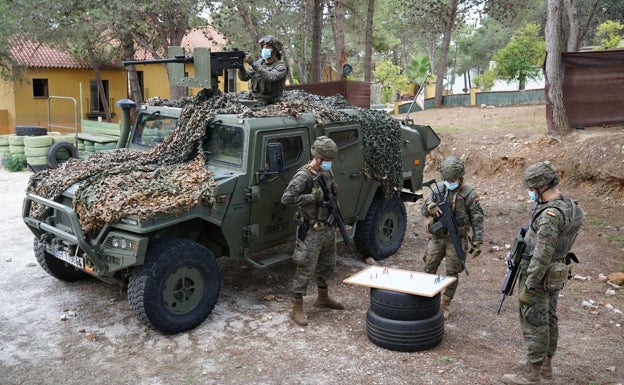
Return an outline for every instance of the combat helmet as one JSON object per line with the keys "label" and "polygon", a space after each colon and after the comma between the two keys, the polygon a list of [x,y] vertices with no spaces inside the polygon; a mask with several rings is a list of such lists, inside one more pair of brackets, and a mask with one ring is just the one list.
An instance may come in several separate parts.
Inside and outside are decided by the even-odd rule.
{"label": "combat helmet", "polygon": [[530,166],[526,169],[523,175],[523,180],[525,188],[534,188],[546,185],[555,186],[559,183],[558,176],[558,171],[550,161],[543,161],[538,163],[537,163]]}
{"label": "combat helmet", "polygon": [[330,160],[334,159],[337,155],[338,149],[336,143],[330,138],[326,136],[318,136],[312,145],[311,152],[314,157],[318,157]]}
{"label": "combat helmet", "polygon": [[463,161],[456,155],[448,156],[441,161],[440,168],[440,172],[443,179],[447,181],[452,181],[462,179],[465,173],[465,169]]}
{"label": "combat helmet", "polygon": [[276,54],[277,58],[281,60],[283,53],[283,48],[282,43],[278,39],[271,35],[266,35],[261,38],[258,42],[261,46],[265,44],[267,44],[273,46]]}

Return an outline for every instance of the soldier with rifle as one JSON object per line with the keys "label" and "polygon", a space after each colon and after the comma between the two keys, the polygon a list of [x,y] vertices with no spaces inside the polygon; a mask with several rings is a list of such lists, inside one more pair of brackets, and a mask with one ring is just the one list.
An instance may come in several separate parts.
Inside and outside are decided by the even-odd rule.
{"label": "soldier with rifle", "polygon": [[558,172],[551,162],[543,161],[528,167],[523,174],[523,181],[531,200],[536,202],[536,207],[530,218],[524,239],[525,244],[519,268],[519,307],[520,323],[527,349],[526,363],[523,368],[514,374],[506,374],[501,378],[505,384],[526,385],[540,385],[541,379],[552,380],[552,358],[556,352],[558,340],[558,328],[557,305],[560,291],[569,277],[569,263],[578,261],[575,255],[569,252],[579,231],[585,215],[578,203],[559,191],[557,186],[559,182]]}
{"label": "soldier with rifle", "polygon": [[[318,290],[318,297],[313,306],[339,310],[344,309],[343,305],[329,297],[328,290],[329,281],[335,269],[336,261],[335,225],[342,226],[341,233],[344,229],[344,224],[336,203],[337,186],[331,168],[333,159],[337,156],[338,149],[336,143],[327,136],[319,136],[311,146],[312,160],[297,171],[286,188],[280,201],[286,205],[296,205],[299,209],[296,215],[297,228],[296,243],[293,259],[297,266],[293,282],[293,306],[290,317],[299,325],[304,326],[308,324],[308,318],[303,309],[303,298],[307,293],[307,287],[310,281],[315,277]],[[349,246],[347,237],[344,242]]]}
{"label": "soldier with rifle", "polygon": [[[434,180],[423,184],[430,187],[432,193],[424,202],[421,209],[421,214],[427,218],[427,228],[431,236],[423,259],[425,264],[424,271],[431,274],[436,274],[441,261],[446,257],[446,275],[458,278],[455,282],[447,287],[442,296],[441,307],[446,320],[450,313],[450,305],[458,286],[459,274],[466,269],[465,262],[466,250],[470,251],[474,258],[480,254],[483,240],[483,228],[484,214],[479,202],[480,198],[477,192],[464,182],[465,169],[463,161],[458,157],[453,155],[443,159],[440,166],[440,173],[445,183],[436,184]],[[430,185],[435,185],[435,191]]]}
{"label": "soldier with rifle", "polygon": [[247,81],[251,80],[251,88],[252,96],[257,100],[259,105],[264,106],[281,101],[286,81],[289,71],[287,63],[282,60],[283,52],[283,47],[281,42],[273,36],[268,35],[261,38],[258,42],[261,49],[261,59],[254,61],[250,53],[245,55],[244,60],[246,68],[238,73],[239,79],[243,81]]}

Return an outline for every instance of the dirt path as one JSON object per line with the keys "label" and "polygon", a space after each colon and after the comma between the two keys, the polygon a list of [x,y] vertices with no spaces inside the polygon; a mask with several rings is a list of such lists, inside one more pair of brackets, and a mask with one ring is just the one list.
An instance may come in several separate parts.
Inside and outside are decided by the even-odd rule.
{"label": "dirt path", "polygon": [[[213,314],[196,330],[168,337],[147,329],[134,318],[128,306],[124,291],[92,279],[70,284],[54,280],[37,265],[32,250],[32,236],[21,220],[21,203],[29,172],[11,173],[0,169],[0,232],[3,241],[0,250],[0,372],[1,384],[124,384],[141,385],[216,384],[499,384],[499,378],[523,358],[524,348],[518,324],[515,295],[506,300],[501,315],[496,316],[504,270],[505,247],[526,220],[531,206],[518,179],[526,165],[550,157],[565,171],[561,189],[579,200],[589,216],[574,248],[583,261],[574,272],[587,280],[572,279],[562,293],[559,308],[561,334],[559,354],[554,361],[555,384],[603,385],[624,383],[623,322],[624,292],[598,280],[598,276],[624,269],[624,211],[621,186],[624,141],[621,129],[604,129],[573,134],[560,141],[544,137],[543,106],[486,109],[468,108],[433,110],[411,115],[417,122],[434,126],[444,143],[431,156],[428,178],[438,177],[435,162],[452,152],[465,156],[468,169],[466,181],[480,191],[486,216],[484,255],[468,262],[470,276],[462,275],[451,318],[445,325],[444,341],[434,349],[415,353],[401,353],[379,348],[366,338],[365,315],[369,305],[368,289],[341,283],[343,279],[363,269],[364,265],[350,256],[342,246],[332,291],[347,307],[343,312],[313,309],[313,294],[305,298],[311,324],[303,329],[288,320],[290,280],[295,269],[289,262],[271,270],[255,270],[228,259],[220,260],[223,281],[220,299]],[[422,272],[422,253],[427,241],[418,202],[407,206],[410,223],[401,251],[384,261],[383,265]],[[595,301],[596,309],[584,307],[582,301]],[[287,245],[278,251],[289,252],[293,245]]]}

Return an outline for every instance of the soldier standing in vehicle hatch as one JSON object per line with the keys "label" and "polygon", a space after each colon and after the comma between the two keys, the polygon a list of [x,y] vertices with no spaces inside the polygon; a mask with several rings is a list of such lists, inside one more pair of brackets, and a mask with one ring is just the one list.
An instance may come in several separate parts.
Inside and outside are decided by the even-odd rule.
{"label": "soldier standing in vehicle hatch", "polygon": [[[458,227],[460,242],[464,250],[471,249],[474,258],[480,255],[483,238],[483,230],[484,214],[479,202],[480,198],[476,191],[464,182],[465,169],[463,161],[454,154],[443,159],[440,165],[440,173],[445,183],[439,188],[452,212]],[[424,202],[421,209],[421,214],[429,219],[427,228],[432,235],[428,245],[423,259],[425,263],[424,272],[431,274],[436,274],[439,266],[446,256],[446,275],[458,278],[455,282],[448,286],[443,293],[441,306],[445,319],[448,319],[450,312],[450,305],[458,285],[459,275],[464,269],[452,242],[451,237],[446,229],[438,227],[437,231],[433,231],[436,227],[432,226],[441,214],[441,210],[430,195]],[[469,243],[469,230],[472,230],[472,239]]]}
{"label": "soldier standing in vehicle hatch", "polygon": [[289,71],[286,62],[281,60],[283,54],[282,43],[270,34],[261,38],[258,43],[260,44],[262,58],[254,62],[251,54],[247,53],[243,61],[251,67],[238,72],[239,79],[243,81],[251,80],[251,89],[253,97],[257,100],[259,105],[267,105],[279,102],[282,98],[286,80]]}
{"label": "soldier standing in vehicle hatch", "polygon": [[297,228],[296,244],[293,259],[297,266],[293,282],[293,306],[290,317],[299,325],[304,326],[308,324],[308,318],[303,309],[303,298],[307,293],[307,286],[315,276],[318,289],[318,297],[313,306],[339,310],[344,309],[342,304],[330,298],[328,294],[328,285],[336,265],[336,238],[334,226],[327,223],[329,211],[325,206],[323,190],[312,179],[321,172],[333,194],[337,193],[337,188],[331,168],[333,159],[337,156],[338,149],[336,143],[327,136],[319,136],[311,147],[313,159],[297,171],[282,195],[281,202],[286,205],[296,205],[299,209],[296,216]]}
{"label": "soldier standing in vehicle hatch", "polygon": [[525,171],[523,177],[524,186],[529,190],[529,198],[537,204],[531,216],[525,239],[527,247],[520,263],[519,288],[519,312],[521,328],[527,349],[526,363],[521,370],[513,374],[506,374],[501,378],[505,384],[524,385],[540,385],[541,379],[552,380],[552,358],[557,350],[558,338],[558,323],[557,308],[559,293],[568,278],[568,253],[574,242],[584,219],[584,213],[579,204],[558,190],[557,186],[559,182],[558,172],[551,162],[543,161],[528,167]]}

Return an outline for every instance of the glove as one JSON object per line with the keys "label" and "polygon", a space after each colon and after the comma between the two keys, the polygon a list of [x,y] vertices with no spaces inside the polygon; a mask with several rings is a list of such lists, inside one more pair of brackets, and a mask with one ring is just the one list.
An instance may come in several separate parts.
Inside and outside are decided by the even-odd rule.
{"label": "glove", "polygon": [[481,253],[482,250],[481,249],[482,242],[478,241],[476,241],[472,243],[472,258],[474,258],[478,257]]}
{"label": "glove", "polygon": [[315,202],[320,202],[322,201],[324,196],[322,188],[318,187],[314,187],[312,190],[311,195],[312,195]]}
{"label": "glove", "polygon": [[429,201],[426,206],[430,214],[431,215],[435,217],[439,217],[442,213],[441,209],[439,207],[435,202],[431,201]]}
{"label": "glove", "polygon": [[246,52],[244,57],[243,62],[251,65],[253,63],[253,59],[250,53]]}

